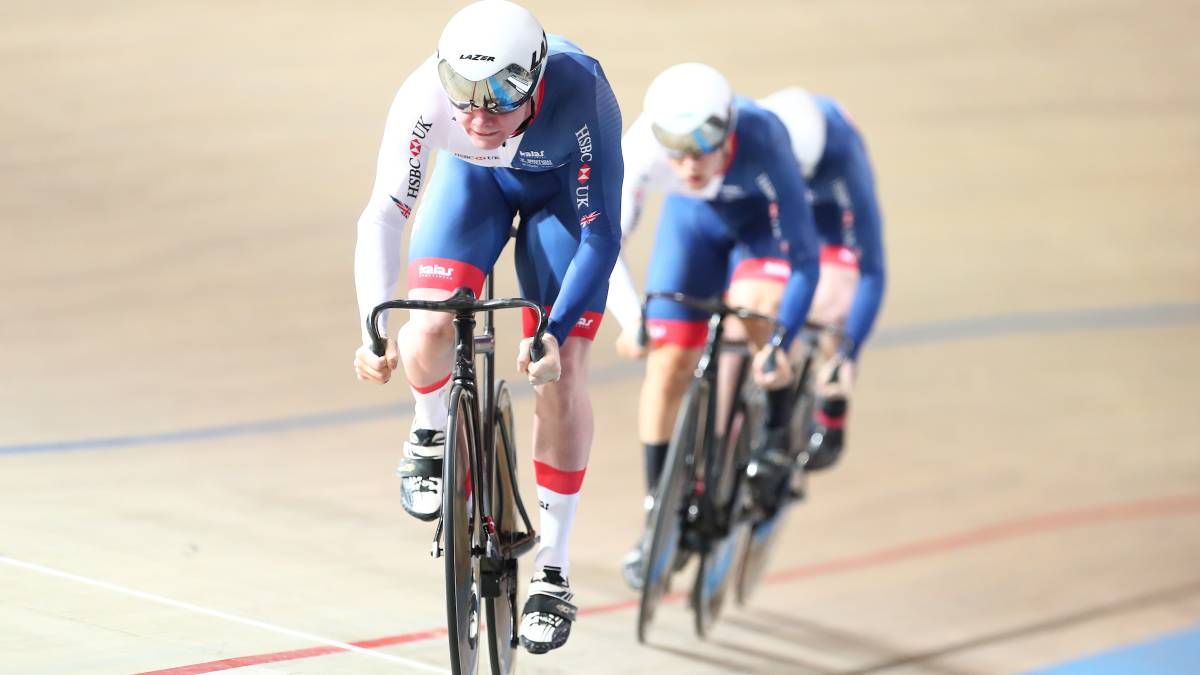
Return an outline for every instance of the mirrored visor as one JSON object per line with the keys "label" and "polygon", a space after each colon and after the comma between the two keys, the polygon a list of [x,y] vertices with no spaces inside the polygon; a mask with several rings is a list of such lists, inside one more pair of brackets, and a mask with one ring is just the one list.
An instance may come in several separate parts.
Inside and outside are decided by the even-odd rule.
{"label": "mirrored visor", "polygon": [[532,96],[541,65],[532,72],[516,64],[507,66],[495,74],[482,80],[474,81],[466,79],[453,70],[447,60],[443,59],[438,64],[439,77],[444,90],[454,107],[465,111],[476,108],[499,114],[515,111]]}
{"label": "mirrored visor", "polygon": [[691,155],[696,156],[708,154],[720,148],[728,135],[729,125],[727,121],[711,116],[692,131],[687,133],[675,133],[665,130],[656,124],[652,124],[652,130],[659,143],[673,156]]}

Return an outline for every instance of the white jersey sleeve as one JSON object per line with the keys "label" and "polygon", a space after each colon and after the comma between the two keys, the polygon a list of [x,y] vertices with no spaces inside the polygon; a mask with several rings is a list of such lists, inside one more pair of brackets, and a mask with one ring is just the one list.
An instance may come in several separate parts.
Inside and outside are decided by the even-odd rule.
{"label": "white jersey sleeve", "polygon": [[625,166],[623,185],[621,222],[622,238],[622,251],[610,277],[608,308],[616,318],[624,331],[636,333],[641,321],[641,301],[624,255],[624,246],[638,226],[647,190],[663,190],[671,175],[665,154],[654,137],[647,119],[644,115],[637,118],[623,137],[622,144]]}
{"label": "white jersey sleeve", "polygon": [[354,267],[357,296],[364,344],[369,344],[366,320],[372,308],[391,298],[401,271],[401,247],[404,224],[409,219],[429,173],[429,162],[435,148],[441,146],[447,118],[445,97],[436,78],[435,62],[433,56],[416,70],[401,86],[390,108],[378,157],[375,182],[367,205],[358,220]]}

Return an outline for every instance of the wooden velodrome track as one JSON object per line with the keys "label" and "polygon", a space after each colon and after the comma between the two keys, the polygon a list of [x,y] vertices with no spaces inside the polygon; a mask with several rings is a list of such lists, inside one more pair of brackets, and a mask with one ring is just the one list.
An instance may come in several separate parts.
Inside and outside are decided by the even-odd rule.
{"label": "wooden velodrome track", "polygon": [[[1101,0],[846,2],[546,2],[529,2],[549,30],[570,36],[603,62],[630,123],[652,76],[670,63],[698,58],[719,66],[750,96],[796,83],[839,98],[863,126],[875,158],[887,225],[891,285],[876,340],[866,351],[845,464],[814,480],[812,500],[790,514],[771,578],[747,609],[731,612],[707,642],[698,641],[679,602],[662,610],[650,647],[635,644],[632,595],[619,580],[618,561],[639,525],[640,457],[633,433],[640,367],[617,360],[607,324],[593,352],[598,435],[574,539],[574,581],[584,613],[564,651],[519,660],[525,673],[1007,673],[1031,669],[1194,624],[1200,617],[1200,356],[1200,237],[1194,203],[1200,172],[1200,17],[1192,3]],[[351,272],[355,219],[369,189],[382,122],[397,85],[432,47],[452,7],[434,3],[6,2],[0,15],[0,453],[0,674],[177,672],[398,673],[446,667],[440,565],[428,557],[431,529],[404,516],[392,472],[406,428],[407,391],[356,383],[349,364],[359,336]],[[653,211],[629,254],[641,268],[650,248]],[[529,388],[518,384],[520,436],[527,452]],[[509,320],[502,351],[508,371],[515,332]],[[360,652],[323,647],[322,640],[359,643]],[[501,287],[514,290],[506,257]]]}

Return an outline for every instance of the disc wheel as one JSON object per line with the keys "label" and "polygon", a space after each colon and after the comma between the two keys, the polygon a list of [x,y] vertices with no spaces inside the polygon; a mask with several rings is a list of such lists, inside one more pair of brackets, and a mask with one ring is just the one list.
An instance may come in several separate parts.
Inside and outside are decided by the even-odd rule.
{"label": "disc wheel", "polygon": [[705,380],[694,380],[688,391],[669,446],[662,473],[654,494],[654,504],[649,516],[643,547],[642,587],[638,614],[637,633],[639,642],[644,642],[658,606],[668,589],[670,576],[674,571],[683,532],[686,499],[694,485],[693,458],[695,451],[701,447],[709,387]]}
{"label": "disc wheel", "polygon": [[[494,437],[494,458],[491,473],[492,488],[491,497],[492,513],[499,537],[504,541],[519,530],[512,479],[516,474],[514,461],[515,449],[511,446],[514,435],[513,415],[508,390],[501,381],[495,388],[496,415],[491,432]],[[517,614],[518,560],[514,557],[504,559],[499,595],[485,598],[484,603],[488,637],[489,655],[492,675],[509,675],[514,669],[518,643],[517,630],[519,624]]]}
{"label": "disc wheel", "polygon": [[462,388],[455,388],[451,394],[447,429],[453,430],[447,437],[442,483],[443,551],[446,591],[447,621],[452,675],[473,675],[477,672],[480,619],[480,580],[479,559],[472,554],[472,543],[476,530],[475,504],[472,495],[472,459],[476,454],[477,441],[473,430],[478,427],[473,423],[475,414],[472,398]]}

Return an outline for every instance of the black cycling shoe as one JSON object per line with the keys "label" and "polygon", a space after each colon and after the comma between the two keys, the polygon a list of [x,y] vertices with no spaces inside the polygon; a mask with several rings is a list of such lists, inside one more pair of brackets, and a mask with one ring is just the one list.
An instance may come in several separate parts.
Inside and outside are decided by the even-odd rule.
{"label": "black cycling shoe", "polygon": [[832,467],[840,458],[844,447],[845,437],[844,427],[847,410],[847,401],[842,398],[832,398],[823,402],[815,415],[814,431],[809,441],[808,453],[809,457],[805,467],[808,471],[818,471]]}
{"label": "black cycling shoe", "polygon": [[754,452],[746,470],[753,499],[756,506],[768,518],[775,513],[790,493],[795,463],[790,451],[789,430],[785,427],[767,430],[764,444]]}
{"label": "black cycling shoe", "polygon": [[577,607],[572,603],[573,595],[569,588],[569,583],[558,568],[547,566],[541,577],[533,579],[529,588],[529,595],[524,607],[519,630],[521,644],[532,654],[542,654],[563,646],[568,640],[572,624],[576,617]]}

